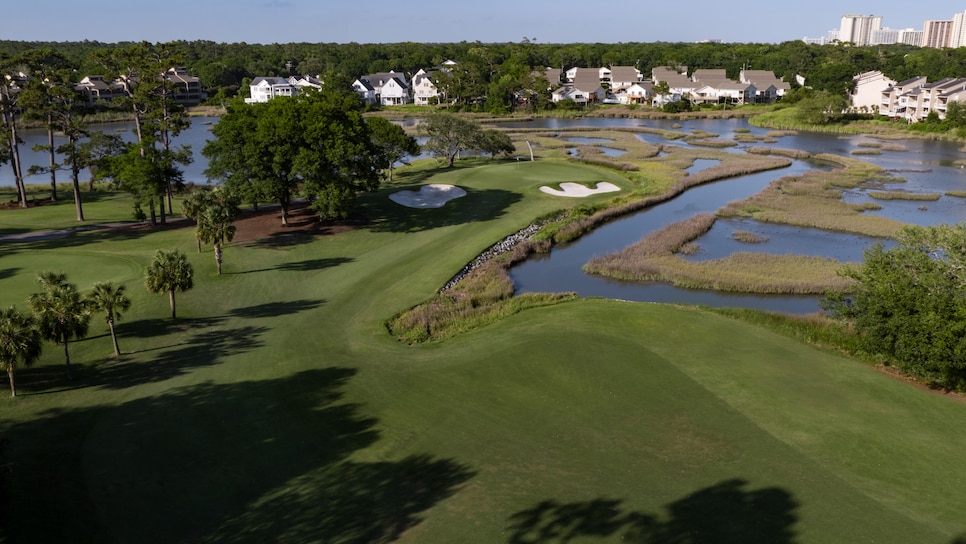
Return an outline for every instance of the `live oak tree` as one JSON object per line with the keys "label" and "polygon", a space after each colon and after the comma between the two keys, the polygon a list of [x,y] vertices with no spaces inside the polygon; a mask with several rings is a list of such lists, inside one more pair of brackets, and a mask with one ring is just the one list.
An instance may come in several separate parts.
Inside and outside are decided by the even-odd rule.
{"label": "live oak tree", "polygon": [[69,283],[63,273],[43,272],[37,277],[42,291],[32,294],[28,299],[28,305],[36,318],[41,334],[44,338],[63,345],[68,378],[73,379],[69,349],[69,343],[72,338],[79,339],[86,337],[89,329],[90,315],[89,308],[74,284]]}
{"label": "live oak tree", "polygon": [[966,226],[941,225],[934,227],[906,227],[897,236],[898,245],[888,249],[879,244],[866,251],[862,265],[846,266],[840,274],[855,281],[856,287],[849,293],[827,295],[822,306],[835,317],[849,322],[854,328],[861,349],[874,357],[895,365],[904,372],[943,387],[954,389],[966,386]]}
{"label": "live oak tree", "polygon": [[11,396],[16,396],[16,387],[15,374],[19,365],[28,366],[34,363],[40,356],[42,349],[42,336],[34,318],[28,314],[20,312],[13,307],[0,311],[0,365],[7,373],[11,392]]}
{"label": "live oak tree", "polygon": [[110,281],[93,283],[91,292],[87,294],[86,302],[92,310],[104,312],[106,321],[110,330],[115,356],[119,356],[120,352],[114,323],[121,318],[121,313],[130,307],[132,301],[125,295],[125,285],[115,285]]}
{"label": "live oak tree", "polygon": [[491,158],[499,154],[512,155],[516,149],[509,135],[505,132],[493,129],[486,129],[479,132],[477,136],[477,140],[473,143],[473,147],[480,151],[491,155]]}
{"label": "live oak tree", "polygon": [[482,129],[479,124],[474,121],[448,113],[434,113],[424,119],[420,126],[421,133],[428,137],[428,142],[423,147],[435,156],[444,158],[451,168],[460,152],[473,148],[479,140]]}
{"label": "live oak tree", "polygon": [[382,117],[369,117],[366,121],[370,128],[373,140],[381,156],[381,164],[385,165],[389,173],[389,180],[392,181],[394,164],[409,156],[414,156],[419,153],[420,147],[416,139],[408,135],[402,127]]}
{"label": "live oak tree", "polygon": [[338,92],[324,89],[320,91],[308,91],[298,96],[277,98],[264,103],[247,104],[237,101],[229,105],[227,112],[213,129],[214,139],[208,142],[202,152],[210,160],[206,175],[240,194],[248,194],[253,188],[280,204],[282,224],[287,226],[288,210],[293,197],[302,194],[322,218],[345,217],[357,193],[377,188],[380,153],[373,142],[370,128],[362,116],[363,104],[357,95],[352,91]]}
{"label": "live oak tree", "polygon": [[168,293],[172,319],[176,319],[176,304],[175,295],[176,291],[184,292],[193,288],[193,269],[185,254],[177,250],[168,251],[158,250],[155,255],[145,274],[145,285],[147,290],[152,293]]}

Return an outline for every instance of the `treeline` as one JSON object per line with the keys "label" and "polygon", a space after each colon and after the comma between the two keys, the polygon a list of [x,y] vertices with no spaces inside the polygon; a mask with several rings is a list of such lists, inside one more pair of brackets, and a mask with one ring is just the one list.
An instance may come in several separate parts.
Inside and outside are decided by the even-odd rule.
{"label": "treeline", "polygon": [[[878,70],[899,81],[922,75],[935,79],[966,76],[966,48],[948,49],[921,48],[902,44],[864,47],[835,45],[815,46],[797,40],[776,44],[736,43],[593,43],[543,44],[525,40],[515,43],[483,43],[479,42],[366,44],[304,43],[271,44],[223,43],[208,41],[183,41],[170,43],[182,52],[185,67],[201,79],[210,97],[231,96],[239,92],[248,79],[260,76],[339,74],[351,80],[361,75],[392,70],[408,74],[438,66],[445,60],[457,60],[467,71],[472,83],[485,88],[516,69],[542,67],[562,68],[633,65],[647,75],[656,66],[682,65],[692,68],[725,69],[729,77],[736,78],[742,68],[770,70],[794,85],[795,77],[801,75],[812,88],[841,93],[852,85],[852,76],[865,71]],[[0,55],[16,56],[28,50],[50,48],[64,55],[83,74],[97,74],[103,71],[95,60],[97,51],[128,47],[131,43],[0,41]]]}

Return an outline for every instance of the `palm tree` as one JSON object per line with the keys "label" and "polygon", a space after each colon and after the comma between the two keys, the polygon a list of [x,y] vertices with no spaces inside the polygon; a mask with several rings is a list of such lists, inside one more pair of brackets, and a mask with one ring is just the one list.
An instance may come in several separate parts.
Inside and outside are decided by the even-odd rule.
{"label": "palm tree", "polygon": [[124,294],[125,285],[114,286],[112,282],[98,282],[93,285],[93,291],[87,295],[87,302],[90,309],[104,311],[106,315],[105,320],[109,326],[112,338],[115,356],[121,356],[115,330],[115,321],[120,319],[122,311],[126,311],[131,306],[131,300]]}
{"label": "palm tree", "polygon": [[214,190],[211,195],[208,204],[197,217],[197,235],[199,240],[213,245],[218,275],[222,273],[222,244],[232,241],[236,228],[232,223],[238,215],[238,199],[228,192],[223,190]]}
{"label": "palm tree", "polygon": [[[195,220],[200,229],[201,216],[204,211],[211,203],[211,191],[201,189],[190,193],[182,202],[182,212],[185,217]],[[202,240],[200,231],[199,229],[196,233],[197,251],[201,253]]]}
{"label": "palm tree", "polygon": [[44,272],[37,277],[43,290],[28,297],[28,303],[38,323],[41,335],[46,339],[51,340],[64,346],[65,362],[69,379],[72,379],[72,374],[69,350],[69,342],[71,338],[85,338],[88,332],[90,317],[90,312],[75,285],[66,282],[66,276],[62,273]]}
{"label": "palm tree", "polygon": [[175,291],[187,291],[193,287],[193,269],[185,254],[177,250],[170,251],[158,250],[155,255],[153,261],[148,268],[145,275],[145,285],[148,291],[154,293],[168,292],[172,319],[176,319]]}
{"label": "palm tree", "polygon": [[16,396],[15,374],[18,364],[29,366],[39,358],[42,350],[42,338],[35,320],[30,315],[17,311],[13,306],[5,310],[0,310],[0,367],[6,369],[8,375],[11,391],[11,396]]}

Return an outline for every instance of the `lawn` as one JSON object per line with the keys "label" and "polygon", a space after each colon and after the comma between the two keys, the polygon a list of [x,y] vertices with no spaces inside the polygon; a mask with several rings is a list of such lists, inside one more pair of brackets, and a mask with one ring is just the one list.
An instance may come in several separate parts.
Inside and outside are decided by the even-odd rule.
{"label": "lawn", "polygon": [[[858,363],[751,325],[695,308],[589,299],[526,311],[443,342],[408,347],[388,336],[386,319],[428,298],[478,252],[537,217],[559,209],[612,198],[562,199],[539,192],[540,184],[609,181],[630,191],[631,183],[611,172],[563,161],[507,162],[480,160],[475,168],[432,170],[421,166],[397,172],[396,183],[362,199],[361,211],[370,221],[359,229],[281,244],[235,243],[225,250],[225,274],[216,276],[210,248],[198,255],[190,228],[119,236],[103,230],[76,233],[62,240],[0,244],[0,305],[23,307],[38,269],[61,269],[84,290],[95,278],[126,282],[134,303],[117,328],[124,356],[114,360],[106,325],[96,316],[90,337],[71,346],[76,379],[66,381],[61,350],[48,344],[42,363],[19,372],[20,397],[0,400],[7,492],[2,538],[10,542],[598,542],[948,542],[966,530],[966,468],[960,458],[966,447],[966,403],[917,388]],[[182,248],[195,266],[195,289],[178,295],[179,320],[169,321],[166,296],[146,294],[139,276],[156,248]],[[388,194],[425,183],[455,183],[469,193],[437,210],[413,210],[391,203]],[[22,228],[41,228],[29,219],[17,219]]]}

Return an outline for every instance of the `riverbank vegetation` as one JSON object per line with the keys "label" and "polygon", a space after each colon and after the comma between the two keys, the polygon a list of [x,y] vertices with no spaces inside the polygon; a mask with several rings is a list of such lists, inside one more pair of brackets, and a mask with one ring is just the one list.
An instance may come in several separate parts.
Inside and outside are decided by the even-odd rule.
{"label": "riverbank vegetation", "polygon": [[816,160],[835,163],[841,167],[829,171],[812,169],[799,176],[784,177],[774,181],[764,190],[742,201],[729,203],[717,212],[718,217],[742,217],[761,221],[886,238],[892,237],[903,226],[900,222],[879,216],[862,215],[863,210],[873,209],[875,205],[870,203],[854,204],[843,200],[843,191],[886,179],[896,181],[879,168],[855,159],[827,154],[815,155]]}
{"label": "riverbank vegetation", "polygon": [[820,294],[830,291],[844,291],[850,288],[850,282],[837,276],[841,263],[833,259],[800,256],[739,252],[725,258],[706,261],[692,261],[679,256],[683,248],[710,230],[716,220],[714,214],[700,214],[689,219],[671,224],[650,234],[638,242],[619,252],[593,259],[583,267],[583,271],[626,281],[659,281],[671,283],[679,287],[722,291],[767,294]]}

